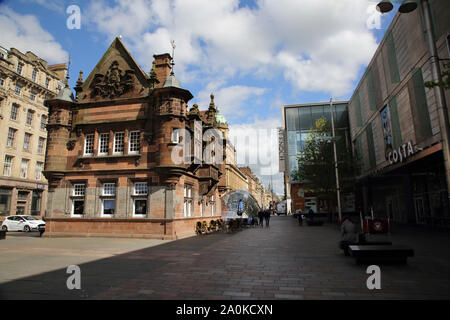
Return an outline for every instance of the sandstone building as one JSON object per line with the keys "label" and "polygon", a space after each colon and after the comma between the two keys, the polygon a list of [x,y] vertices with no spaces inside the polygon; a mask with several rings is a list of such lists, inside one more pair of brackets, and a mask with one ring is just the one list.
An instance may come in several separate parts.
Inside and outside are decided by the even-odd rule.
{"label": "sandstone building", "polygon": [[24,54],[15,48],[7,49],[0,47],[0,164],[1,171],[0,178],[0,216],[20,214],[26,214],[40,216],[45,214],[47,191],[47,181],[42,174],[46,149],[48,111],[44,104],[44,100],[54,97],[63,86],[63,82],[67,69],[66,64],[47,65],[47,62],[29,51]]}
{"label": "sandstone building", "polygon": [[49,107],[48,139],[45,169],[44,173],[49,182],[49,190],[46,233],[48,237],[58,235],[134,237],[174,239],[194,235],[194,225],[199,221],[208,221],[221,218],[221,203],[217,186],[222,175],[223,163],[223,134],[228,128],[221,121],[212,96],[208,110],[201,112],[195,104],[188,111],[188,103],[193,97],[189,91],[181,87],[171,68],[172,59],[169,54],[154,55],[153,67],[149,75],[138,66],[119,38],[116,38],[88,77],[83,81],[81,72],[75,88],[76,94],[75,100],[68,86],[55,98],[46,100],[45,104]]}

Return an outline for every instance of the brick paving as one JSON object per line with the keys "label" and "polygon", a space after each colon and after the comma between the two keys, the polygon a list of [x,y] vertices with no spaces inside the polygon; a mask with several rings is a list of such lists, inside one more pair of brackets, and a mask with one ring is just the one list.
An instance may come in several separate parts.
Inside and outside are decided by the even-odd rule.
{"label": "brick paving", "polygon": [[[102,241],[120,241],[113,239],[84,239],[96,245],[92,247],[77,248],[77,239],[64,239],[65,243],[58,239],[33,239],[33,248],[28,248],[37,252],[45,246],[47,252],[42,256],[33,256],[36,265],[51,265],[51,261],[59,256],[57,250],[52,254],[52,246],[65,246],[65,255],[72,250],[79,250],[67,260],[67,265],[78,263],[75,256],[79,256],[81,272],[81,290],[68,290],[66,286],[67,275],[65,267],[0,283],[0,299],[166,299],[199,300],[246,300],[357,299],[450,299],[450,234],[403,228],[394,229],[391,239],[396,244],[411,245],[415,250],[415,257],[408,259],[408,265],[381,265],[381,290],[368,290],[366,286],[366,265],[357,265],[352,257],[345,257],[337,247],[340,232],[334,224],[321,227],[300,227],[292,217],[272,217],[270,229],[251,228],[231,234],[218,233],[169,242],[149,247],[143,242],[129,248],[135,251],[113,254],[108,252],[109,256],[87,261],[80,258],[90,253],[92,257],[105,250],[98,243]],[[3,249],[9,241],[19,241],[16,239],[7,239],[5,243],[0,241],[0,263],[13,267],[10,261],[14,253]],[[27,266],[18,264],[14,267],[19,271]],[[0,274],[0,280],[5,274],[4,269]]]}

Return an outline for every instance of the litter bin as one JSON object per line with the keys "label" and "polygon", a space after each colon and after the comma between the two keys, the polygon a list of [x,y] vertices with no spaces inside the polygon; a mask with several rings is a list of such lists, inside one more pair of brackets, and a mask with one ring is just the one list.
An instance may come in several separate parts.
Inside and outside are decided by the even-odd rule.
{"label": "litter bin", "polygon": [[0,230],[0,240],[2,240],[6,239],[6,231],[4,230]]}

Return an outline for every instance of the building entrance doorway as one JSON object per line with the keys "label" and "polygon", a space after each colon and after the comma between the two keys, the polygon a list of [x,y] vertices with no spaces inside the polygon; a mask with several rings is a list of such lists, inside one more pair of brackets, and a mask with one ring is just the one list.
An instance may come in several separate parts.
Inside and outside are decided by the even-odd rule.
{"label": "building entrance doorway", "polygon": [[424,202],[423,197],[416,197],[418,198],[414,198],[414,205],[416,217],[416,223],[419,224],[423,224],[425,223],[424,218],[425,211],[424,208]]}

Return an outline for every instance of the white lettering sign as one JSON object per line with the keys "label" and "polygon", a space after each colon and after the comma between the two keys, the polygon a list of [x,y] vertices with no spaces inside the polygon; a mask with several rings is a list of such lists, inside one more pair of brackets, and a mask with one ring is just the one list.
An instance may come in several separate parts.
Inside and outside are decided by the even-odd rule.
{"label": "white lettering sign", "polygon": [[407,158],[416,153],[416,151],[421,150],[421,149],[413,147],[412,141],[409,141],[409,142],[402,145],[397,148],[399,149],[394,150],[388,154],[388,159],[390,164],[394,164],[398,162],[402,162],[406,160]]}

